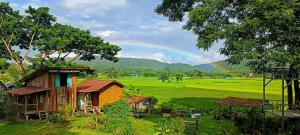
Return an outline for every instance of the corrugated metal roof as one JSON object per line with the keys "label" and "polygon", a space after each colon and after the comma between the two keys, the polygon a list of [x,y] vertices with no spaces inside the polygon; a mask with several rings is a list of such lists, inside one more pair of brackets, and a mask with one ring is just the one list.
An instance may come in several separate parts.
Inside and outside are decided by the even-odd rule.
{"label": "corrugated metal roof", "polygon": [[86,93],[91,92],[98,91],[106,87],[107,86],[111,85],[109,84],[114,84],[114,83],[120,86],[120,87],[124,87],[125,86],[120,83],[114,80],[86,80],[82,82],[77,85],[77,92]]}
{"label": "corrugated metal roof", "polygon": [[39,87],[31,86],[24,86],[26,87],[17,88],[7,91],[9,93],[13,94],[24,95],[29,94],[36,93],[44,91],[49,90],[48,88]]}
{"label": "corrugated metal roof", "polygon": [[219,104],[231,106],[249,107],[254,107],[259,106],[263,104],[263,100],[259,99],[244,98],[234,97],[225,97],[227,98],[220,99],[215,102],[218,104]]}
{"label": "corrugated metal roof", "polygon": [[137,104],[141,102],[145,101],[149,99],[149,97],[143,96],[132,96],[134,97],[130,97],[127,101],[128,104]]}

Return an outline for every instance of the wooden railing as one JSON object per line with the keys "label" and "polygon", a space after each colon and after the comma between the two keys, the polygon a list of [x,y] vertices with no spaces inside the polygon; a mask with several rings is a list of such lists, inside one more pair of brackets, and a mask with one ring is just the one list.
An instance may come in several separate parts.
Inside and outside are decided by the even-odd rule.
{"label": "wooden railing", "polygon": [[[268,100],[268,103],[266,103],[265,108],[267,110],[272,110],[273,113],[274,110],[278,111],[282,110],[282,100]],[[292,107],[291,109],[295,110],[299,110],[300,108],[300,106],[298,105],[292,104],[291,107]],[[288,103],[287,100],[284,100],[284,104],[283,105],[284,109],[288,109],[289,105],[286,103]]]}

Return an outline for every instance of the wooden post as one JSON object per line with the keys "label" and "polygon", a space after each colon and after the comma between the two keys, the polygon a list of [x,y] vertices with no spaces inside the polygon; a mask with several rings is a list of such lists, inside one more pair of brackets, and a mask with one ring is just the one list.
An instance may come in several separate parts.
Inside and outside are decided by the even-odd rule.
{"label": "wooden post", "polygon": [[137,109],[135,110],[137,110],[138,118],[140,118],[139,106],[139,102],[137,105]]}
{"label": "wooden post", "polygon": [[45,103],[45,112],[47,113],[48,112],[49,100],[48,102],[49,98],[48,97],[49,91],[46,91],[44,102],[45,101],[44,105]]}
{"label": "wooden post", "polygon": [[219,103],[219,119],[221,119],[221,105]]}
{"label": "wooden post", "polygon": [[16,97],[16,101],[17,105],[16,109],[17,113],[17,117],[21,116],[20,115],[20,109],[18,109],[18,102],[19,104],[18,100],[19,96],[17,94],[16,96],[14,95],[12,96]]}
{"label": "wooden post", "polygon": [[76,81],[77,77],[76,79],[76,74],[74,74],[76,73],[72,74],[72,88],[73,92],[72,90],[73,94],[72,93],[73,97],[72,95],[73,102],[73,108],[75,109],[77,105],[77,86]]}
{"label": "wooden post", "polygon": [[148,104],[148,113],[149,117],[151,114],[151,110],[149,109],[152,109],[152,106],[150,102]]}
{"label": "wooden post", "polygon": [[232,109],[231,105],[229,106],[230,112],[230,117],[232,117]]}
{"label": "wooden post", "polygon": [[283,132],[284,130],[284,80],[282,77],[282,119],[281,126]]}
{"label": "wooden post", "polygon": [[24,109],[25,107],[24,113],[26,117],[27,122],[28,120],[28,115],[26,114],[27,110],[27,95],[25,95],[25,100]]}
{"label": "wooden post", "polygon": [[264,117],[265,115],[264,111],[265,101],[265,89],[266,85],[265,87],[265,82],[266,76],[264,71],[263,76],[263,104],[262,109]]}
{"label": "wooden post", "polygon": [[264,125],[265,121],[265,89],[266,87],[265,82],[266,78],[265,71],[263,71],[263,102],[262,107],[263,119],[262,117],[263,121],[262,119],[263,123],[262,121],[263,129],[263,134],[265,134],[264,130],[265,132],[265,123]]}
{"label": "wooden post", "polygon": [[25,104],[24,106],[25,110],[25,114],[27,110],[27,95],[25,95]]}
{"label": "wooden post", "polygon": [[86,98],[87,94],[85,92],[84,101],[84,112],[87,113],[87,96]]}
{"label": "wooden post", "polygon": [[37,95],[39,94],[35,94],[36,102],[36,110],[38,113],[39,109],[39,105],[38,96]]}

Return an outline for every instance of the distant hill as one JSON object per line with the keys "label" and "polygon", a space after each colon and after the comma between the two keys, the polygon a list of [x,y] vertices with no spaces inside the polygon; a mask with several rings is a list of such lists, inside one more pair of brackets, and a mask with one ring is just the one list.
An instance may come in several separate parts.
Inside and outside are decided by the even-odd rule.
{"label": "distant hill", "polygon": [[229,71],[238,72],[247,71],[250,69],[248,68],[247,67],[245,62],[241,62],[241,64],[237,65],[233,65],[229,63],[224,60],[220,61],[204,64],[196,65],[194,66],[196,67],[203,70],[210,71]]}
{"label": "distant hill", "polygon": [[85,64],[95,68],[96,70],[101,71],[111,67],[116,67],[122,69],[140,70],[143,69],[160,69],[181,70],[186,71],[188,70],[199,69],[207,71],[222,71],[220,72],[224,71],[219,68],[214,65],[222,66],[221,67],[226,69],[227,70],[235,70],[239,71],[242,70],[247,69],[245,65],[244,64],[238,65],[231,65],[224,61],[219,61],[211,63],[196,65],[195,66],[187,64],[179,63],[166,63],[155,60],[150,59],[134,58],[121,58],[120,57],[119,62],[115,63],[112,62],[107,60],[101,60],[100,57],[96,57],[96,59],[91,61],[87,61],[77,60],[76,62],[80,64]]}
{"label": "distant hill", "polygon": [[77,60],[76,63],[89,65],[101,71],[103,69],[111,67],[117,67],[121,69],[163,69],[167,68],[173,70],[190,70],[195,68],[194,66],[187,64],[177,63],[173,63],[171,64],[162,62],[155,60],[150,59],[132,58],[119,58],[119,61],[116,63],[106,60],[101,60],[100,57],[95,58],[97,59],[91,61],[87,61]]}

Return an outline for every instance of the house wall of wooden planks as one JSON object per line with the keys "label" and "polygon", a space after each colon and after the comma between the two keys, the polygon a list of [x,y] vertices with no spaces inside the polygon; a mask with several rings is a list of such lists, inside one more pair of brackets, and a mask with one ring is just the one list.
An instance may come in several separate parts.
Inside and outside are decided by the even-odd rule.
{"label": "house wall of wooden planks", "polygon": [[64,105],[69,104],[74,108],[76,107],[76,86],[76,73],[65,73],[63,74],[68,74],[70,76],[69,80],[71,80],[71,84],[68,84],[68,86],[58,86],[55,82],[57,78],[54,77],[62,73],[58,73],[44,72],[39,75],[35,77],[28,81],[26,85],[29,86],[34,86],[46,88],[49,88],[49,91],[45,91],[44,93],[39,93],[38,95],[38,99],[42,99],[43,96],[44,101],[42,104],[39,100],[39,102],[40,110],[44,109],[48,112],[56,112],[58,108]]}

